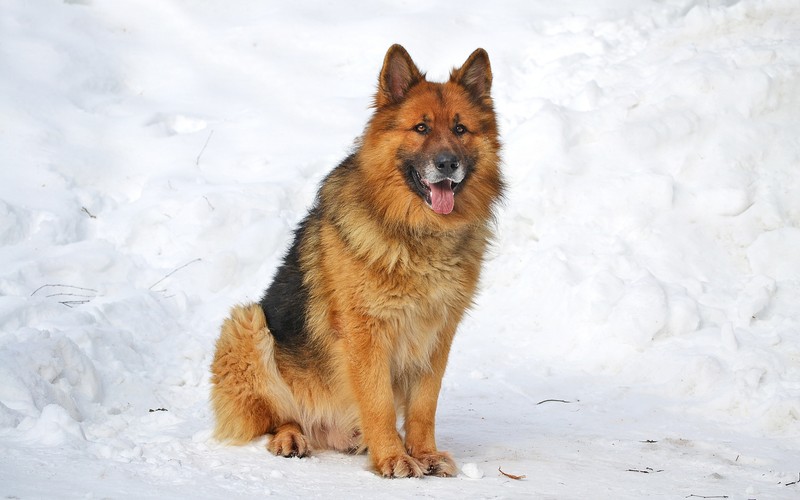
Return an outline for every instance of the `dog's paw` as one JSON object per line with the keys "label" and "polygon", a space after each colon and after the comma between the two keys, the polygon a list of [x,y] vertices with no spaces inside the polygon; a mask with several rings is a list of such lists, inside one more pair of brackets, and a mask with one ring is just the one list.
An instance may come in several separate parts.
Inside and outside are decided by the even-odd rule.
{"label": "dog's paw", "polygon": [[300,431],[299,427],[292,425],[287,425],[279,428],[272,437],[267,446],[268,450],[276,455],[284,457],[304,457],[308,455],[310,451],[310,446],[307,439]]}
{"label": "dog's paw", "polygon": [[376,466],[377,470],[383,477],[392,478],[403,478],[410,477],[419,478],[424,475],[424,469],[421,463],[411,456],[404,454],[400,454],[395,456],[391,456],[377,461]]}
{"label": "dog's paw", "polygon": [[446,452],[433,452],[419,455],[415,457],[421,464],[425,475],[441,477],[451,477],[456,475],[457,471],[456,465],[451,455]]}

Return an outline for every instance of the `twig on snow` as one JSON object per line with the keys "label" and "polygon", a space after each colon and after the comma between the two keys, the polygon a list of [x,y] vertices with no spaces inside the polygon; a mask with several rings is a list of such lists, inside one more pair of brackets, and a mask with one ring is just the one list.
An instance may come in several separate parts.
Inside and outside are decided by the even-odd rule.
{"label": "twig on snow", "polygon": [[502,471],[501,467],[498,467],[498,471],[503,475],[511,479],[516,480],[522,480],[526,478],[528,476],[524,475],[515,475],[507,473],[503,471]]}
{"label": "twig on snow", "polygon": [[644,469],[627,469],[628,472],[634,472],[647,474],[654,473],[659,473],[664,471],[663,469],[659,470],[654,470],[653,468],[647,467]]}
{"label": "twig on snow", "polygon": [[85,304],[90,302],[90,300],[72,300],[68,301],[59,301],[59,303],[67,307],[72,308],[77,305],[80,305]]}
{"label": "twig on snow", "polygon": [[59,300],[59,303],[63,305],[71,308],[77,305],[85,304],[90,302],[96,296],[90,295],[86,295],[70,293],[57,293],[45,296],[48,298],[53,297],[80,297],[79,299]]}
{"label": "twig on snow", "polygon": [[573,403],[570,401],[559,399],[544,399],[546,400],[539,401],[536,405],[540,405],[544,403],[555,402],[569,404]]}
{"label": "twig on snow", "polygon": [[214,132],[213,128],[209,133],[209,134],[201,150],[196,159],[196,166],[199,166],[200,157],[201,157],[205,150]]}
{"label": "twig on snow", "polygon": [[[73,308],[75,306],[85,304],[89,302],[96,297],[99,291],[94,289],[69,285],[57,284],[47,284],[41,286],[32,292],[31,297],[46,288],[62,288],[70,290],[68,291],[59,291],[55,293],[51,293],[45,296],[46,298],[61,297],[59,298],[76,297],[79,299],[71,299],[59,300],[59,303],[67,307]],[[91,294],[81,293],[74,293],[74,291],[85,292],[91,292]]]}
{"label": "twig on snow", "polygon": [[[76,290],[86,291],[95,293],[99,293],[99,291],[94,289],[88,288],[69,285],[59,284],[46,284],[41,286],[32,292],[31,296],[46,288],[68,288]],[[60,294],[47,295],[49,296],[58,295]]]}
{"label": "twig on snow", "polygon": [[98,218],[93,214],[85,207],[81,207],[81,211],[87,214],[90,218],[94,219]]}
{"label": "twig on snow", "polygon": [[692,494],[689,495],[684,498],[692,498],[713,499],[726,499],[730,497],[726,495],[711,496],[707,496]]}
{"label": "twig on snow", "polygon": [[79,297],[89,299],[96,297],[93,295],[89,295],[74,293],[69,293],[64,292],[60,293],[55,293],[44,296],[48,298],[53,297]]}
{"label": "twig on snow", "polygon": [[790,486],[795,485],[799,483],[800,483],[800,474],[798,474],[798,480],[791,482],[785,484],[785,486]]}
{"label": "twig on snow", "polygon": [[165,280],[174,274],[178,271],[190,265],[202,260],[201,258],[197,258],[184,264],[173,270],[167,274],[159,280],[151,285],[148,289],[151,290],[157,285]]}

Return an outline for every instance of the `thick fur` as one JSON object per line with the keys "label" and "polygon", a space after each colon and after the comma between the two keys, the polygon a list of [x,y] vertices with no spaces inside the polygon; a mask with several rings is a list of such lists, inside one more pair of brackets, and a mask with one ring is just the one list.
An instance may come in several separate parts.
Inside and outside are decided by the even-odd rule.
{"label": "thick fur", "polygon": [[[396,44],[388,50],[379,78],[374,113],[354,152],[323,180],[315,205],[297,229],[293,244],[260,303],[236,306],[223,324],[212,367],[212,404],[216,418],[216,438],[243,444],[262,434],[271,434],[268,450],[280,456],[304,456],[314,449],[328,448],[352,452],[368,450],[377,473],[388,477],[453,476],[457,471],[452,457],[436,447],[434,432],[437,401],[453,336],[476,291],[484,253],[490,238],[493,209],[502,194],[497,126],[490,93],[492,76],[487,53],[479,48],[443,83],[428,82],[402,47]],[[398,414],[404,418],[403,437],[397,431]]]}

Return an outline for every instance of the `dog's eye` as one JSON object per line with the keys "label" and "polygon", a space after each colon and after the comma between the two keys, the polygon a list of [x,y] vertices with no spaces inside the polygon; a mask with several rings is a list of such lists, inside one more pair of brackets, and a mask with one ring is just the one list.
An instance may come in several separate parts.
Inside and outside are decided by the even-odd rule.
{"label": "dog's eye", "polygon": [[465,134],[468,130],[465,126],[461,124],[457,124],[454,128],[453,130],[455,134],[460,136],[461,135]]}
{"label": "dog's eye", "polygon": [[420,134],[424,134],[428,132],[429,128],[426,123],[420,123],[416,125],[415,124],[414,130]]}

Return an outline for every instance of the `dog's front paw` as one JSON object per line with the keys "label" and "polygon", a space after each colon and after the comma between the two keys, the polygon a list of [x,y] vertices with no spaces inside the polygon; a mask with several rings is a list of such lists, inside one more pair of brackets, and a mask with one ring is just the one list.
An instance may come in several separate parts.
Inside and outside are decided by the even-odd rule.
{"label": "dog's front paw", "polygon": [[421,454],[415,457],[421,464],[425,475],[441,477],[451,477],[456,475],[457,471],[456,465],[451,455],[446,452],[434,452]]}
{"label": "dog's front paw", "polygon": [[413,477],[418,478],[424,476],[424,468],[420,462],[414,458],[406,454],[401,454],[392,456],[376,461],[376,470],[383,476],[389,478],[398,478]]}

